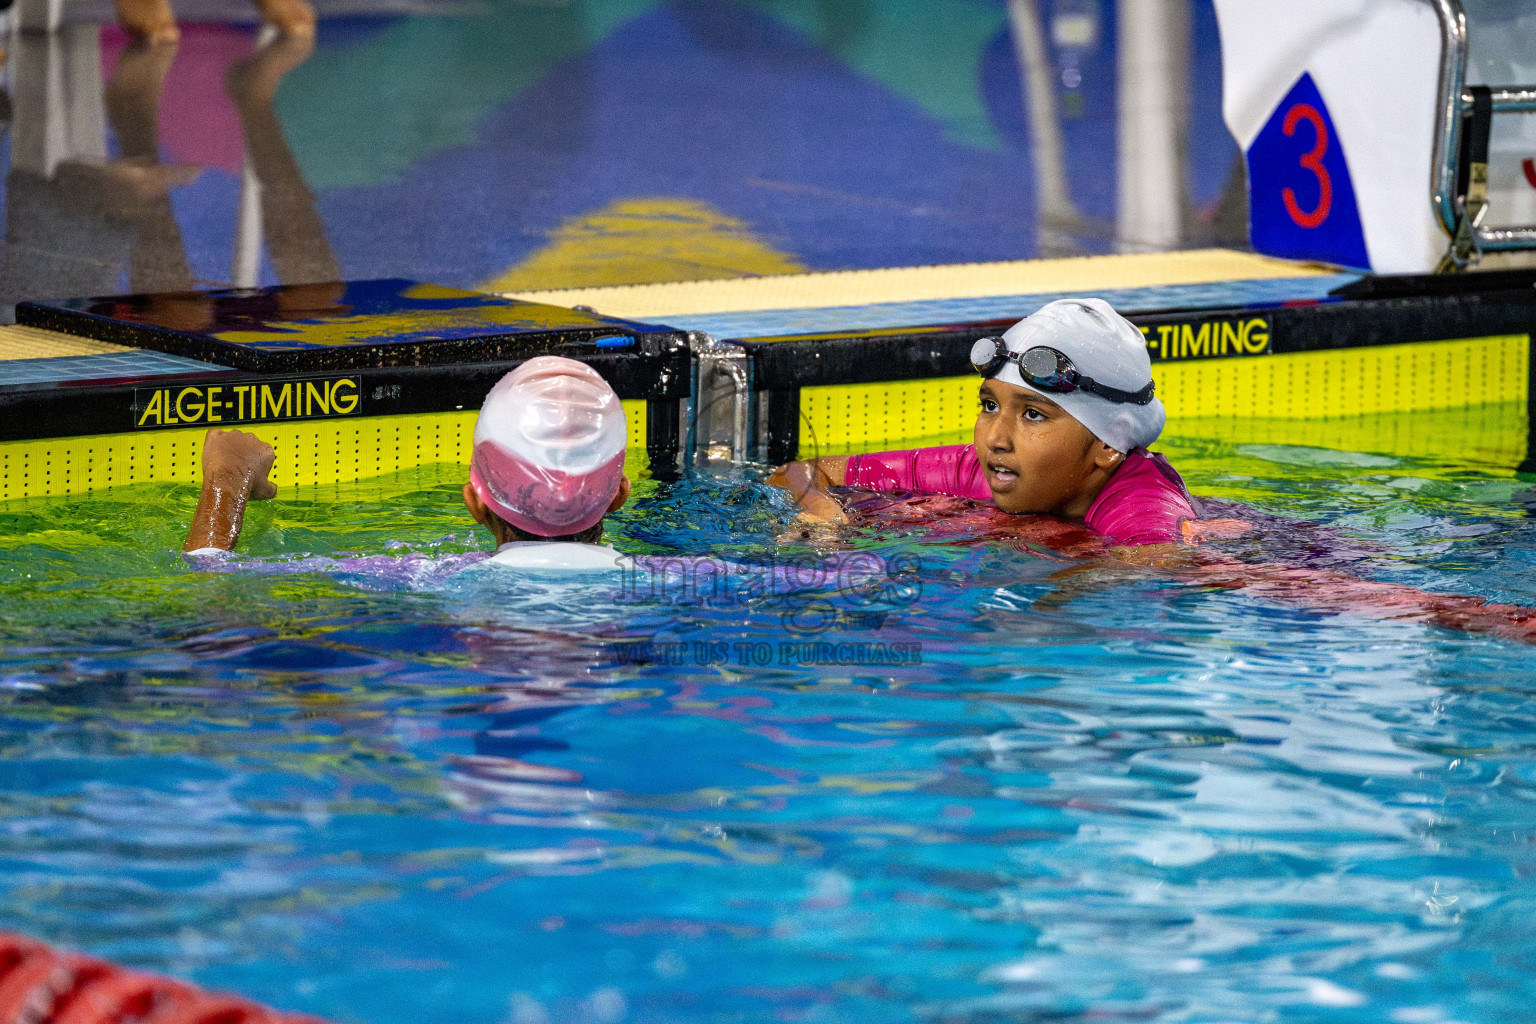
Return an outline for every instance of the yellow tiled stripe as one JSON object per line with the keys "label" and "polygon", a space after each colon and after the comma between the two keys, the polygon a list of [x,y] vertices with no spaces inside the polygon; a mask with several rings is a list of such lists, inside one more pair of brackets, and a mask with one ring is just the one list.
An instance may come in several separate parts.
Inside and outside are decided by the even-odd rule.
{"label": "yellow tiled stripe", "polygon": [[588,305],[608,315],[639,318],[752,310],[796,309],[1086,290],[1098,290],[1306,276],[1335,272],[1329,268],[1219,249],[1154,254],[1136,254],[770,276],[752,278],[516,293],[517,297],[563,306]]}
{"label": "yellow tiled stripe", "polygon": [[[468,466],[472,447],[475,410],[399,416],[322,419],[255,425],[249,430],[275,447],[278,456],[270,478],[282,487],[332,483],[363,479],[425,465],[452,463]],[[200,428],[23,441],[0,442],[0,500],[81,493],[108,487],[151,482],[198,482],[204,429]],[[629,464],[633,473],[645,465],[646,402],[626,401],[624,405],[628,426]]]}
{"label": "yellow tiled stripe", "polygon": [[[1377,414],[1525,402],[1528,384],[1529,336],[1517,335],[1241,358],[1154,364],[1154,375],[1173,430],[1182,420],[1204,418],[1259,418],[1283,420],[1326,420]],[[800,454],[805,457],[909,446],[916,439],[965,434],[975,420],[978,380],[973,376],[882,383],[802,388]]]}
{"label": "yellow tiled stripe", "polygon": [[0,325],[0,361],[104,354],[131,351],[128,347],[22,325]]}

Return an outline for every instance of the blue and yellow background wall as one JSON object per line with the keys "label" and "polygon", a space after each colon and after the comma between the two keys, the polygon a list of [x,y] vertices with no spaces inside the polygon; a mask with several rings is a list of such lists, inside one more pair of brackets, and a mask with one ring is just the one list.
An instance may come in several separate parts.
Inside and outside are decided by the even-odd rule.
{"label": "blue and yellow background wall", "polygon": [[[63,96],[74,139],[99,132],[47,166],[23,152],[43,105],[18,93],[3,157],[6,230],[0,258],[0,299],[186,286],[402,275],[452,285],[517,290],[1005,259],[1134,249],[1144,241],[1117,232],[1119,108],[1136,100],[1118,85],[1116,5],[1088,0],[483,0],[410,7],[386,1],[328,9],[324,0],[314,51],[262,48],[255,24],[192,20],[167,68],[149,67],[114,25],[72,24],[65,54],[13,52],[12,64],[64,61],[71,81],[100,81],[102,96]],[[1210,0],[1192,0],[1178,9],[1183,37],[1181,160],[1185,213],[1175,246],[1243,241],[1239,153],[1220,119],[1221,66]],[[1068,204],[1043,210],[1028,81],[1047,82]],[[1020,74],[1020,12],[1032,19],[1046,50],[1042,77]],[[257,206],[267,212],[254,251],[250,223]]]}

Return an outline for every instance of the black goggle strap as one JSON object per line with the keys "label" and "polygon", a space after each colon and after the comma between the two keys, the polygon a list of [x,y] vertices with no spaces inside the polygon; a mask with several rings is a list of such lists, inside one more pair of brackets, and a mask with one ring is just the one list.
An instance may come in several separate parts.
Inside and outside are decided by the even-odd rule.
{"label": "black goggle strap", "polygon": [[1080,389],[1117,403],[1143,405],[1149,404],[1153,399],[1155,391],[1155,382],[1149,381],[1147,385],[1135,392],[1126,391],[1096,382],[1091,378],[1078,373],[1077,384]]}
{"label": "black goggle strap", "polygon": [[1024,367],[1023,357],[1029,353],[1040,349],[1031,349],[1019,354],[1018,361],[1022,377],[1039,387],[1058,392],[1069,392],[1073,390],[1082,390],[1117,403],[1144,405],[1150,403],[1154,395],[1154,384],[1151,380],[1146,386],[1134,392],[1126,391],[1098,382],[1077,370],[1068,356],[1048,346],[1042,346],[1043,350],[1054,354],[1057,364],[1055,373],[1067,383],[1066,387],[1056,386],[1042,378],[1029,374]]}

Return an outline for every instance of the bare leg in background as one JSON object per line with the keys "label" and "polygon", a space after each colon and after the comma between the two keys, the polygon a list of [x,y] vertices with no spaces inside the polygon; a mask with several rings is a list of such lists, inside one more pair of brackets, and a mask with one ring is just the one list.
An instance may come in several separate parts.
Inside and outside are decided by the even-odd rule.
{"label": "bare leg in background", "polygon": [[[119,21],[123,28],[144,42],[174,42],[180,38],[173,8],[168,0],[116,0]],[[285,35],[310,37],[314,35],[316,18],[313,10],[305,0],[255,0],[255,5],[265,21],[273,25]]]}
{"label": "bare leg in background", "polygon": [[[315,200],[285,139],[274,109],[275,94],[284,77],[308,58],[313,50],[313,38],[297,36],[280,36],[251,57],[232,66],[225,75],[225,87],[241,118],[248,158],[260,186],[261,217],[268,254],[279,281],[286,285],[337,282],[342,276],[338,262],[326,238]],[[323,304],[332,288],[323,295],[316,294],[310,298]]]}
{"label": "bare leg in background", "polygon": [[119,140],[120,159],[102,169],[101,198],[139,222],[139,231],[130,256],[130,288],[135,292],[187,291],[195,284],[170,199],[170,188],[196,179],[199,169],[160,163],[158,142],[160,97],[165,76],[177,52],[176,44],[134,44],[123,52],[104,91],[108,119]]}

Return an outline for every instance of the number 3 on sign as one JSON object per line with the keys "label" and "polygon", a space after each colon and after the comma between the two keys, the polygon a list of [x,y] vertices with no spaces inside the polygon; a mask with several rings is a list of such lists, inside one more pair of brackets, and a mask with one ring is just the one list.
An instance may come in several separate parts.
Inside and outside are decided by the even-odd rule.
{"label": "number 3 on sign", "polygon": [[1281,128],[1286,136],[1294,136],[1299,121],[1309,121],[1315,130],[1316,140],[1314,148],[1300,157],[1300,167],[1312,172],[1318,181],[1319,197],[1316,207],[1309,211],[1302,210],[1292,189],[1287,186],[1281,194],[1288,215],[1300,227],[1307,229],[1317,228],[1326,220],[1331,210],[1333,195],[1332,181],[1322,161],[1329,144],[1329,137],[1324,119],[1315,107],[1306,103],[1297,103],[1289,109]]}

